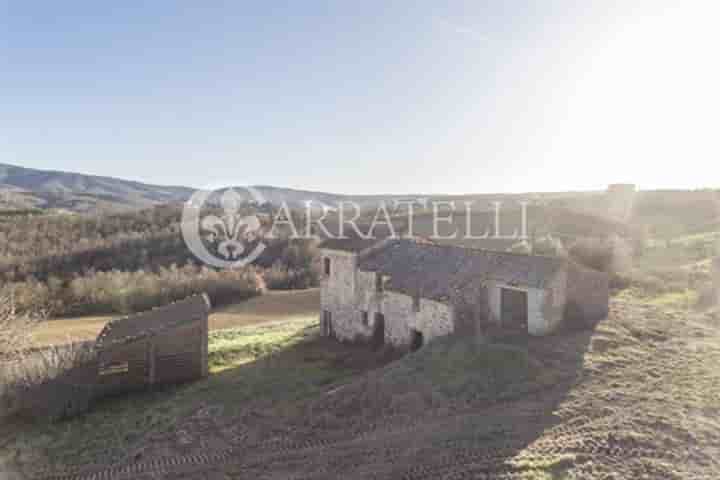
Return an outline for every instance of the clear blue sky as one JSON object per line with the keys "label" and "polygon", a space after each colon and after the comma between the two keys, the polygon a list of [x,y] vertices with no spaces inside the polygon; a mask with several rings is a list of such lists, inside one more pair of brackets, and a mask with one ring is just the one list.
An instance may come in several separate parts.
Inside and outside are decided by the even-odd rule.
{"label": "clear blue sky", "polygon": [[27,1],[0,2],[0,163],[122,177],[156,183],[202,187],[229,184],[266,184],[348,193],[365,193],[542,191],[599,188],[610,182],[631,181],[647,188],[718,186],[717,113],[720,109],[718,59],[718,2],[629,1],[625,2],[425,2],[277,2],[81,1],[36,2]]}

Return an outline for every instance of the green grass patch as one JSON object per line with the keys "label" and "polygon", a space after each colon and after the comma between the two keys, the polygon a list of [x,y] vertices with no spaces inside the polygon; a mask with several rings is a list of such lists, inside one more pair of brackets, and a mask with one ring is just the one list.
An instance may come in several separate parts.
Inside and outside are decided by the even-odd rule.
{"label": "green grass patch", "polygon": [[290,346],[307,337],[305,330],[317,321],[313,319],[305,319],[297,321],[275,324],[229,329],[211,332],[209,336],[208,360],[211,373],[219,372],[254,360],[260,357],[274,353]]}
{"label": "green grass patch", "polygon": [[676,292],[671,292],[647,299],[647,303],[654,305],[665,307],[685,308],[689,308],[692,306],[697,304],[700,295],[698,291],[687,289],[687,290]]}
{"label": "green grass patch", "polygon": [[474,341],[448,337],[435,340],[420,350],[404,357],[382,370],[379,380],[378,390],[389,398],[422,392],[434,392],[443,396],[457,399],[492,400],[513,396],[529,385],[528,380],[534,377],[533,367],[526,348],[500,344],[478,344]]}

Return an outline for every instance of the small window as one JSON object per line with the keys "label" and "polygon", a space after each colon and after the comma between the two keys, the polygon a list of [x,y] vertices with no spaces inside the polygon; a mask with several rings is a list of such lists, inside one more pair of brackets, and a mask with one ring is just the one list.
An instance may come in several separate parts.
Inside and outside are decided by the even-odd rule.
{"label": "small window", "polygon": [[420,297],[419,295],[415,295],[413,298],[413,310],[415,313],[420,312]]}
{"label": "small window", "polygon": [[366,311],[361,311],[361,319],[362,323],[364,326],[368,326],[369,325],[369,321],[368,312]]}
{"label": "small window", "polygon": [[376,273],[375,282],[376,291],[379,292],[383,292],[384,290],[384,282],[383,277],[381,273]]}
{"label": "small window", "polygon": [[327,257],[325,257],[324,260],[324,273],[326,276],[330,276],[331,272],[331,259]]}

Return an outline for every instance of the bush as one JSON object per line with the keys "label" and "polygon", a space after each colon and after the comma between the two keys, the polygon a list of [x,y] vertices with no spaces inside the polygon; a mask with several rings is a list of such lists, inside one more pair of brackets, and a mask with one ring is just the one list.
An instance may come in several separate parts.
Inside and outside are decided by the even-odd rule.
{"label": "bush", "polygon": [[311,267],[296,269],[290,269],[278,263],[264,272],[263,277],[267,288],[280,290],[303,289],[317,286],[319,281],[319,273],[316,268]]}
{"label": "bush", "polygon": [[265,270],[263,276],[266,286],[271,289],[287,290],[292,289],[303,289],[318,286],[320,277],[319,267],[317,263],[317,248],[313,242],[304,240],[292,240],[285,245],[270,268]]}
{"label": "bush", "polygon": [[92,400],[94,383],[97,371],[96,354],[93,342],[82,342],[26,352],[5,365],[3,373],[3,393],[2,398],[5,409],[0,416],[20,413],[33,419],[54,420],[73,415],[86,410]]}
{"label": "bush", "polygon": [[176,301],[198,293],[207,293],[214,306],[235,302],[260,294],[264,284],[254,269],[223,270],[219,271],[208,268],[189,265],[184,267],[161,268],[158,273],[113,271],[109,272],[101,272],[88,276],[75,279],[69,285],[71,303],[63,313],[77,315],[107,313],[130,313],[142,311]]}
{"label": "bush", "polygon": [[609,289],[617,291],[626,289],[632,286],[633,282],[633,277],[629,275],[625,274],[617,273],[612,273],[609,278]]}
{"label": "bush", "polygon": [[58,398],[53,392],[41,392],[37,390],[52,385],[53,380],[79,365],[84,364],[94,358],[94,351],[91,344],[73,344],[32,351],[30,333],[39,317],[28,315],[19,315],[16,310],[14,296],[0,298],[0,419],[29,408],[41,401],[52,402]]}
{"label": "bush", "polygon": [[614,251],[613,245],[607,241],[596,239],[585,239],[578,241],[570,247],[568,252],[570,257],[582,265],[592,269],[608,273],[612,273],[613,269]]}
{"label": "bush", "polygon": [[23,312],[40,309],[45,315],[67,316],[95,314],[125,314],[142,311],[182,299],[194,294],[206,292],[215,306],[239,301],[259,294],[265,286],[261,277],[253,268],[220,271],[192,265],[182,267],[159,268],[157,272],[136,271],[132,272],[114,270],[106,272],[90,272],[66,282],[52,282],[44,283],[33,280],[6,285],[0,291],[12,292],[18,311]]}
{"label": "bush", "polygon": [[37,321],[37,317],[29,315],[19,315],[17,312],[15,299],[13,295],[0,296],[0,358],[10,358],[15,356],[30,346],[30,332]]}

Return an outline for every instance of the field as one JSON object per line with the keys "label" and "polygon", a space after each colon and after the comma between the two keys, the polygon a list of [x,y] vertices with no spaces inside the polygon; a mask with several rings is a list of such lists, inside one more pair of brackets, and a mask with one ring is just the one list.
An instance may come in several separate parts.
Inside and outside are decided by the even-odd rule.
{"label": "field", "polygon": [[[210,342],[211,375],[207,381],[104,401],[86,416],[55,424],[12,423],[0,435],[5,470],[43,476],[110,470],[114,478],[305,478],[513,478],[536,479],[585,478],[715,478],[720,471],[717,454],[720,449],[720,370],[720,319],[714,311],[699,312],[672,305],[658,306],[624,293],[613,300],[610,317],[591,330],[562,334],[521,344],[473,346],[460,341],[441,341],[391,364],[389,353],[367,347],[342,345],[319,337],[315,314],[286,317],[276,302],[247,304],[230,309],[224,314],[243,317],[251,324],[212,332]],[[278,315],[273,323],[256,324],[254,307]]]}
{"label": "field", "polygon": [[[209,320],[210,330],[224,329],[249,325],[271,321],[287,321],[296,319],[313,318],[318,316],[317,307],[319,300],[319,290],[315,289],[306,290],[268,291],[264,295],[252,298],[247,301],[218,308],[211,313]],[[40,323],[33,333],[33,340],[37,346],[43,346],[74,341],[94,340],[107,322],[116,317],[112,316],[88,316],[75,318],[51,320]]]}

